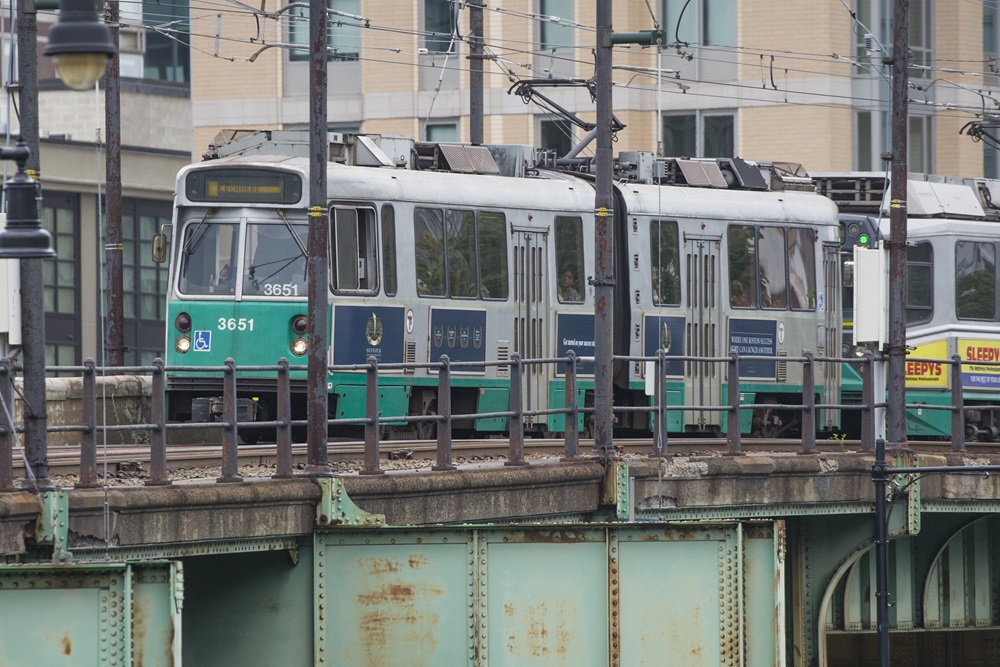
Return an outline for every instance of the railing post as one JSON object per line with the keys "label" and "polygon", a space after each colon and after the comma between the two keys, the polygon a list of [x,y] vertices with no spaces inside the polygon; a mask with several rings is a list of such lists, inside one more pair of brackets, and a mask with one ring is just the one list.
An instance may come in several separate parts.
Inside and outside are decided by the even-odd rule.
{"label": "railing post", "polygon": [[806,454],[815,453],[816,449],[816,442],[815,438],[816,432],[815,369],[815,361],[813,352],[809,350],[804,350],[804,359],[802,372],[803,380],[803,408],[801,433],[802,449],[800,453]]}
{"label": "railing post", "polygon": [[283,357],[278,360],[276,406],[276,471],[273,478],[290,478],[294,476],[292,472],[292,456],[290,383],[289,364],[288,359]]}
{"label": "railing post", "polygon": [[380,467],[379,435],[378,380],[378,366],[376,357],[371,356],[367,358],[366,383],[366,418],[364,430],[365,436],[364,457],[363,466],[359,474],[368,475],[385,474]]}
{"label": "railing post", "polygon": [[666,456],[668,444],[667,433],[666,386],[666,352],[661,347],[656,353],[657,359],[655,369],[654,408],[653,417],[655,422],[653,433],[653,456]]}
{"label": "railing post", "polygon": [[522,395],[522,362],[520,354],[515,352],[511,355],[510,394],[509,409],[513,413],[509,420],[509,444],[508,459],[504,464],[510,466],[527,464],[524,460],[524,435]]}
{"label": "railing post", "polygon": [[223,429],[222,446],[222,465],[221,476],[216,480],[220,482],[238,482],[243,480],[238,475],[238,444],[236,387],[235,362],[233,358],[227,358],[225,362],[223,390],[223,418],[226,423]]}
{"label": "railing post", "polygon": [[951,357],[950,373],[952,402],[954,409],[952,413],[951,429],[952,451],[965,451],[965,434],[962,377],[962,365],[961,356],[954,353]]}
{"label": "railing post", "polygon": [[729,407],[727,425],[727,455],[742,455],[741,440],[740,415],[739,359],[738,352],[732,351],[727,364],[727,375]]}
{"label": "railing post", "polygon": [[153,427],[150,434],[150,478],[144,483],[148,485],[168,485],[172,482],[167,478],[166,453],[166,429],[164,403],[164,362],[160,357],[153,360],[153,368],[151,382],[151,423]]}
{"label": "railing post", "polygon": [[566,357],[565,374],[565,427],[564,436],[565,448],[564,459],[575,459],[579,457],[579,410],[576,379],[578,358],[573,350],[569,350]]}
{"label": "railing post", "polygon": [[456,466],[452,462],[452,414],[451,391],[450,360],[447,355],[442,355],[440,359],[441,364],[438,374],[438,387],[437,410],[439,421],[437,427],[436,462],[431,470],[440,471],[455,470]]}
{"label": "railing post", "polygon": [[12,444],[15,438],[13,393],[12,388],[11,359],[3,356],[0,360],[0,399],[2,403],[0,407],[0,491],[8,491],[14,489],[13,483]]}
{"label": "railing post", "polygon": [[874,418],[875,404],[874,355],[870,350],[866,350],[862,367],[862,398],[861,427],[861,450],[866,451],[873,451],[875,444],[875,422]]}
{"label": "railing post", "polygon": [[96,479],[96,385],[95,362],[93,358],[87,358],[84,362],[84,370],[82,379],[81,414],[83,424],[85,429],[81,435],[79,480],[74,486],[78,488],[94,488],[99,486]]}

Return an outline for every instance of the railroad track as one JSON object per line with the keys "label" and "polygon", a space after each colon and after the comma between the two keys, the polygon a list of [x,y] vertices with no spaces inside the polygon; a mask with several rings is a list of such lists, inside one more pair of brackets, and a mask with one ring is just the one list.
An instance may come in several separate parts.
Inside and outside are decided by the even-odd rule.
{"label": "railroad track", "polygon": [[[150,453],[149,445],[121,444],[98,446],[96,467],[99,474],[141,470],[148,468]],[[169,470],[221,467],[222,444],[173,444],[167,446],[167,465]],[[393,440],[380,442],[380,456],[383,461],[411,461],[410,468],[422,467],[418,463],[436,459],[436,441]],[[505,458],[508,451],[508,441],[499,439],[455,440],[452,445],[452,457],[457,463]],[[673,438],[668,441],[667,453],[671,456],[720,455],[727,452],[726,439]],[[79,473],[80,459],[79,448],[74,446],[49,446],[48,453],[50,475],[71,477]],[[331,441],[328,455],[330,462],[350,470],[354,462],[359,467],[364,455],[364,443],[357,441]],[[239,445],[239,466],[270,466],[276,462],[276,446],[272,444]],[[745,439],[741,443],[745,453],[770,452],[789,455],[801,452],[801,443],[793,440]],[[564,452],[565,445],[563,439],[526,439],[524,456],[560,457]],[[826,453],[861,451],[860,440],[826,440],[817,442],[816,451]],[[615,439],[616,449],[625,454],[649,454],[652,450],[651,439]],[[948,442],[924,442],[910,441],[909,448],[918,453],[944,453],[952,451]],[[967,443],[967,454],[1000,454],[1000,443]],[[292,445],[293,464],[304,464],[307,459],[307,446],[303,443]],[[15,475],[25,467],[20,449],[15,449],[13,459]],[[580,440],[579,456],[589,456],[593,448],[593,440]]]}

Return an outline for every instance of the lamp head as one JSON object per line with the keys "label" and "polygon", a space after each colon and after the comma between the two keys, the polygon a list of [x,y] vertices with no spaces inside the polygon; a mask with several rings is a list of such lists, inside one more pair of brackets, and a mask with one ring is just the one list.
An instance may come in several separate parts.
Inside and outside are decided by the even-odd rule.
{"label": "lamp head", "polygon": [[70,89],[81,90],[91,89],[104,72],[108,60],[117,50],[112,40],[110,29],[99,19],[93,0],[62,0],[58,23],[50,29],[44,54],[53,57],[58,76]]}

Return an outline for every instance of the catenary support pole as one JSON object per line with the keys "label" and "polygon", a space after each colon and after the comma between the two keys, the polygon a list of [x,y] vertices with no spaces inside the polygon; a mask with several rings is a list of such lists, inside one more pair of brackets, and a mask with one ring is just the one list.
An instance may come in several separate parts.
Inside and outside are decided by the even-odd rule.
{"label": "catenary support pole", "polygon": [[318,475],[329,474],[328,455],[328,424],[327,361],[328,339],[327,299],[328,271],[326,249],[328,241],[328,216],[326,202],[327,164],[327,20],[325,0],[309,0],[310,48],[309,61],[310,83],[310,160],[308,252],[308,304],[309,340],[307,366],[307,473]]}
{"label": "catenary support pole", "polygon": [[106,227],[105,261],[107,274],[106,297],[107,314],[106,318],[105,365],[115,367],[124,365],[124,349],[123,251],[121,158],[120,75],[120,59],[117,50],[119,42],[119,0],[113,0],[107,3],[108,21],[116,52],[109,60],[105,78],[105,121],[106,199],[105,203]]}
{"label": "catenary support pole", "polygon": [[483,111],[484,91],[483,68],[483,11],[482,0],[471,0],[469,4],[470,12],[470,28],[471,34],[470,49],[470,142],[475,145],[482,145],[484,138],[484,124]]}

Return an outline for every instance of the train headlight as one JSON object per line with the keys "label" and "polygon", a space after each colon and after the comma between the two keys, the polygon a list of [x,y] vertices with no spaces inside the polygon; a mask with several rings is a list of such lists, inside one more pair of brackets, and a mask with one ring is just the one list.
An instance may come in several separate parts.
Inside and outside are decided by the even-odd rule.
{"label": "train headlight", "polygon": [[192,325],[192,321],[190,315],[182,311],[175,319],[175,327],[180,331],[185,333],[190,331]]}
{"label": "train headlight", "polygon": [[187,353],[191,347],[191,340],[189,336],[185,335],[180,335],[175,340],[175,349],[178,353],[183,354]]}
{"label": "train headlight", "polygon": [[293,319],[291,324],[293,331],[301,336],[305,334],[307,330],[308,326],[308,322],[307,317],[302,315],[298,315]]}
{"label": "train headlight", "polygon": [[292,353],[297,356],[304,356],[308,350],[308,342],[305,338],[297,337],[292,342],[290,348]]}

